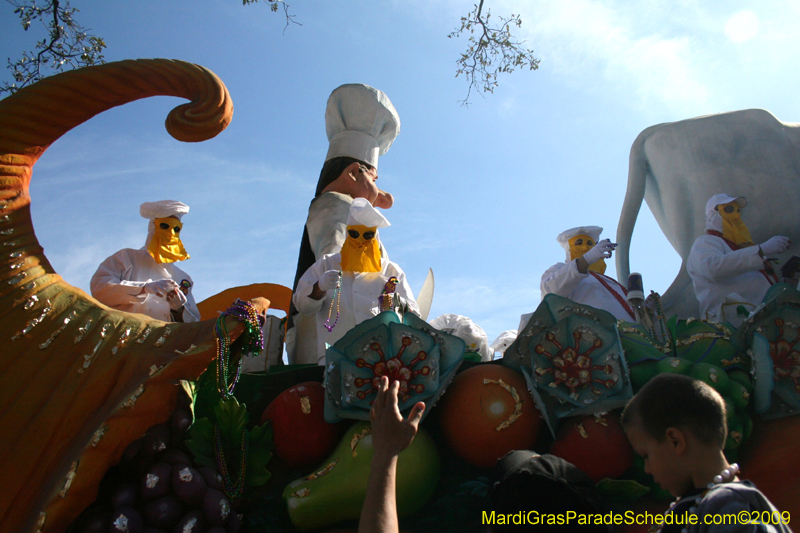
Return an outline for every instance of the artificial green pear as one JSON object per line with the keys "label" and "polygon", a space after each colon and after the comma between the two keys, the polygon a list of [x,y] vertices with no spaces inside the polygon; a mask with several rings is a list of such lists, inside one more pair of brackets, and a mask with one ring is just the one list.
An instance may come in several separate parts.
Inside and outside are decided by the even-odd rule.
{"label": "artificial green pear", "polygon": [[[346,520],[358,519],[365,498],[373,451],[369,422],[361,422],[351,427],[335,450],[312,474],[292,482],[284,489],[283,497],[287,504],[290,517],[294,525],[301,530],[310,530]],[[418,432],[410,446],[398,456],[396,493],[398,514],[402,516],[413,514],[421,509],[434,492],[439,479],[440,466],[439,457],[433,440],[422,427]]]}

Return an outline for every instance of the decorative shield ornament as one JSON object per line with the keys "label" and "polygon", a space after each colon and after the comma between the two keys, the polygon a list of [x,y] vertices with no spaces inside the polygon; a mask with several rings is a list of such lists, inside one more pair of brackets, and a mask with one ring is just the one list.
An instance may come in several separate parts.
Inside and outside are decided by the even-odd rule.
{"label": "decorative shield ornament", "polygon": [[737,330],[737,342],[747,347],[753,359],[754,391],[754,401],[755,411],[764,419],[773,419],[800,413],[800,292],[786,284],[777,284],[770,289],[765,297],[764,302]]}
{"label": "decorative shield ornament", "polygon": [[519,368],[525,376],[534,399],[553,435],[560,418],[598,413],[621,407],[632,397],[632,390],[627,366],[617,328],[617,321],[610,313],[552,294],[547,294],[513,344],[509,347],[503,360],[508,366]]}
{"label": "decorative shield ornament", "polygon": [[[345,418],[369,421],[371,406],[377,393],[381,377],[386,376],[391,381],[400,381],[399,408],[404,413],[419,401],[426,401],[430,407],[435,403],[463,361],[466,345],[461,339],[435,329],[412,313],[405,313],[402,321],[393,311],[386,311],[354,327],[326,351],[325,388],[325,420],[333,424]],[[426,409],[424,416],[431,411]]]}

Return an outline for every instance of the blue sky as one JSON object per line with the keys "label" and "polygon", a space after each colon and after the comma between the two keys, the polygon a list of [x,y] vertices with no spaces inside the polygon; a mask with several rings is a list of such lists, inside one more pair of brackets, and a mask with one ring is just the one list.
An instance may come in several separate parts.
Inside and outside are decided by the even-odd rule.
{"label": "blue sky", "polygon": [[[48,258],[67,281],[87,291],[91,275],[104,258],[123,247],[141,247],[146,235],[146,222],[137,215],[141,202],[169,198],[190,204],[182,239],[193,258],[181,265],[193,276],[198,301],[232,286],[268,281],[291,286],[305,217],[327,149],[324,122],[325,101],[332,90],[343,83],[363,82],[387,92],[401,117],[401,134],[379,164],[380,186],[395,195],[395,206],[385,214],[393,225],[380,233],[392,259],[404,269],[415,292],[419,291],[429,267],[436,273],[436,292],[430,318],[449,312],[469,316],[487,331],[490,341],[538,306],[540,274],[565,255],[554,239],[564,228],[587,224],[604,226],[604,237],[614,238],[626,188],[629,147],[640,131],[653,124],[738,109],[765,108],[786,122],[800,121],[800,101],[797,97],[800,4],[789,1],[748,2],[683,0],[601,1],[590,0],[486,1],[494,14],[520,13],[524,22],[519,34],[542,62],[538,71],[520,71],[502,77],[494,95],[473,95],[469,109],[458,105],[468,89],[463,78],[455,78],[455,61],[467,42],[446,38],[472,6],[471,1],[290,1],[298,25],[284,29],[284,18],[261,4],[244,6],[237,0],[108,1],[73,0],[80,22],[107,40],[106,60],[164,57],[199,63],[214,71],[227,85],[236,108],[231,126],[216,138],[200,144],[180,144],[166,133],[162,121],[180,99],[159,97],[113,109],[76,128],[54,144],[35,167],[31,189],[34,225]],[[643,274],[646,291],[666,292],[681,263],[644,205],[633,236],[631,268]],[[11,5],[0,1],[0,57],[14,59],[37,38],[20,30]],[[607,274],[616,275],[612,259]]]}

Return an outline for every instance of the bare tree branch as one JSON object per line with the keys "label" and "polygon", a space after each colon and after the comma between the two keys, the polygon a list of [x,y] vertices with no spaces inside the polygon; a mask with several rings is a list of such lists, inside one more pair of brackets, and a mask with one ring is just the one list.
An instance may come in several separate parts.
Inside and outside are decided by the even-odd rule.
{"label": "bare tree branch", "polygon": [[[277,12],[280,4],[283,7],[284,15],[286,20],[286,24],[283,31],[284,34],[290,23],[295,25],[302,26],[303,25],[295,20],[295,16],[289,14],[289,5],[283,0],[266,0],[269,6],[271,11]],[[253,4],[258,2],[258,0],[242,0],[244,5]]]}
{"label": "bare tree branch", "polygon": [[88,30],[74,20],[73,16],[78,10],[69,6],[69,0],[48,0],[41,4],[37,4],[37,0],[5,0],[16,8],[14,13],[18,15],[22,26],[25,31],[29,30],[33,21],[39,20],[47,33],[47,37],[37,42],[34,49],[23,53],[22,58],[12,62],[11,58],[7,58],[7,68],[12,71],[14,83],[4,82],[0,90],[0,94],[5,92],[12,93],[43,78],[52,73],[70,69],[104,63],[102,52],[106,45],[102,38],[88,34]]}
{"label": "bare tree branch", "polygon": [[538,68],[540,60],[533,56],[533,50],[521,47],[526,42],[515,39],[511,33],[512,26],[521,27],[522,20],[519,14],[512,14],[509,18],[499,17],[499,26],[493,28],[490,22],[491,14],[489,9],[483,14],[484,0],[480,0],[469,14],[461,18],[461,27],[449,34],[448,38],[460,37],[465,32],[469,33],[468,48],[457,61],[456,77],[463,74],[469,83],[467,97],[459,102],[465,106],[469,106],[469,98],[473,89],[483,96],[484,91],[491,93],[498,85],[497,76],[501,73],[511,73],[517,68],[528,67],[531,71]]}

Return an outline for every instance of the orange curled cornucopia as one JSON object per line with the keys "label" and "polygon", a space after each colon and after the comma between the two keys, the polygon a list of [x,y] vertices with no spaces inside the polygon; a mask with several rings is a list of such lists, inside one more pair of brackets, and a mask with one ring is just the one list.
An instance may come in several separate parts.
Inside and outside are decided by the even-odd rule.
{"label": "orange curled cornucopia", "polygon": [[[140,315],[113,311],[64,281],[54,272],[35,236],[31,220],[29,188],[33,165],[49,146],[67,131],[109,108],[146,97],[163,95],[183,97],[192,101],[173,110],[165,122],[169,133],[178,140],[195,143],[215,136],[229,124],[234,110],[226,88],[213,72],[194,64],[171,60],[156,59],[123,61],[72,71],[47,78],[0,101],[0,348],[0,532],[63,531],[87,505],[94,501],[101,478],[109,467],[118,462],[127,445],[141,436],[150,425],[166,421],[174,405],[180,379],[195,379],[215,356],[213,322],[169,324]],[[234,337],[242,333],[238,322],[229,318]]]}

